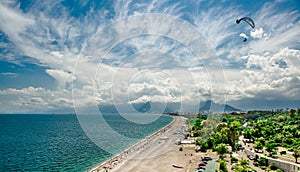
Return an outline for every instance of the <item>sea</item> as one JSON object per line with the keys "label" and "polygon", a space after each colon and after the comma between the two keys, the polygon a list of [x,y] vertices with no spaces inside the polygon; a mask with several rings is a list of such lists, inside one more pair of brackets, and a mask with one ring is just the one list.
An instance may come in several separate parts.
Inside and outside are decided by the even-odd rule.
{"label": "sea", "polygon": [[[74,114],[0,114],[0,171],[82,171],[86,171],[112,157],[115,151],[105,150],[95,144],[86,134],[83,130],[76,115]],[[129,121],[118,114],[103,114],[105,121],[119,134],[134,138],[140,140],[148,136],[162,128],[171,122],[174,119],[170,116],[160,115],[158,119],[148,124],[139,124]],[[123,143],[123,149],[132,146],[133,142]],[[108,141],[107,144],[113,144]]]}

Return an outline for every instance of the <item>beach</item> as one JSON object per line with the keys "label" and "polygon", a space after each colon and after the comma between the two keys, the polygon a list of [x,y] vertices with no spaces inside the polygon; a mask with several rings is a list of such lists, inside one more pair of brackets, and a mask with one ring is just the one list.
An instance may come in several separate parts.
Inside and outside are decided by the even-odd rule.
{"label": "beach", "polygon": [[[177,130],[181,130],[184,131],[187,127],[187,119],[183,117],[178,116],[174,116],[174,120],[170,124],[141,141],[127,149],[121,153],[113,157],[96,167],[89,171],[95,172],[110,171],[114,172],[125,171],[141,171],[145,172],[162,171],[189,171],[189,168],[194,168],[195,163],[193,162],[197,159],[199,159],[199,155],[196,155],[195,151],[195,147],[192,145],[176,145],[175,143],[179,140],[183,140],[184,138],[183,134],[173,133]],[[183,150],[179,152],[179,148],[182,148]]]}

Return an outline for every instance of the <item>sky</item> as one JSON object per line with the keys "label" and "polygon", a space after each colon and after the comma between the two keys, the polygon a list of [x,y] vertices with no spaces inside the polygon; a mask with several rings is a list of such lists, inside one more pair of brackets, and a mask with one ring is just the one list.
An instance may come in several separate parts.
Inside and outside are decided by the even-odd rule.
{"label": "sky", "polygon": [[[169,0],[128,0],[124,1],[84,0],[69,0],[65,1],[49,0],[1,0],[0,8],[0,113],[68,113],[81,112],[91,108],[113,105],[120,111],[132,109],[134,104],[152,102],[154,106],[158,104],[165,105],[172,103],[180,104],[180,111],[195,111],[200,103],[209,100],[222,104],[227,103],[243,110],[264,109],[299,108],[300,102],[300,0],[275,0],[271,1],[249,0],[183,0],[179,1]],[[255,28],[251,28],[246,22],[235,23],[237,18],[250,17],[255,23]]]}

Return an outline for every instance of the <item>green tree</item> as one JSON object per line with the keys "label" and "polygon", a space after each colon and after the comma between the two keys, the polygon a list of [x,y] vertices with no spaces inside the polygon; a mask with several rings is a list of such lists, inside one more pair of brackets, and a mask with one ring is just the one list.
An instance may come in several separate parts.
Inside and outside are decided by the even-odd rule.
{"label": "green tree", "polygon": [[233,150],[235,150],[235,146],[238,141],[239,135],[240,137],[241,123],[238,121],[233,121],[230,125],[229,130],[229,134],[228,134],[230,139],[229,142],[229,143]]}
{"label": "green tree", "polygon": [[268,143],[264,146],[266,147],[266,151],[269,152],[269,156],[272,156],[278,148],[276,147],[276,143]]}
{"label": "green tree", "polygon": [[228,138],[229,128],[227,127],[225,127],[221,129],[219,133],[220,133],[219,138],[219,139],[222,141],[218,143],[228,143]]}
{"label": "green tree", "polygon": [[223,143],[221,144],[216,147],[216,150],[222,160],[224,159],[224,155],[226,154],[228,150],[226,144]]}
{"label": "green tree", "polygon": [[295,159],[295,163],[298,163],[297,159],[300,157],[300,149],[298,148],[294,148],[293,151],[293,155]]}
{"label": "green tree", "polygon": [[231,160],[231,164],[237,163],[238,161],[238,159],[234,157],[232,157]]}
{"label": "green tree", "polygon": [[214,137],[209,137],[207,140],[208,149],[209,149],[213,148],[215,144],[215,140]]}
{"label": "green tree", "polygon": [[292,118],[295,116],[296,110],[292,109],[291,109],[289,113],[289,116]]}
{"label": "green tree", "polygon": [[196,145],[200,145],[201,143],[201,137],[196,137],[195,139],[195,143]]}
{"label": "green tree", "polygon": [[277,118],[278,121],[281,122],[285,121],[286,119],[287,118],[283,115],[279,115]]}
{"label": "green tree", "polygon": [[274,171],[278,169],[277,168],[275,164],[273,162],[270,166],[270,170]]}
{"label": "green tree", "polygon": [[244,132],[244,138],[249,139],[253,139],[254,137],[252,133],[252,129],[246,129]]}
{"label": "green tree", "polygon": [[240,159],[242,160],[239,160],[240,165],[244,168],[247,168],[249,165],[249,160],[244,159]]}
{"label": "green tree", "polygon": [[237,164],[234,166],[235,172],[247,172],[252,170],[252,169],[249,165],[249,160],[242,159],[240,160],[239,160],[238,164]]}
{"label": "green tree", "polygon": [[223,172],[227,172],[228,171],[226,165],[227,167],[226,162],[225,160],[220,160],[219,163],[220,167],[220,171]]}
{"label": "green tree", "polygon": [[263,144],[259,141],[255,141],[254,144],[255,144],[254,147],[256,149],[259,151],[263,150]]}

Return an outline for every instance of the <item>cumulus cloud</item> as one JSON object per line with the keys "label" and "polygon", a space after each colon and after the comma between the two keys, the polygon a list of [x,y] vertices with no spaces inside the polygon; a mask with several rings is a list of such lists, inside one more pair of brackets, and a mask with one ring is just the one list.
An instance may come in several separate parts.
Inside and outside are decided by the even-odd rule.
{"label": "cumulus cloud", "polygon": [[263,28],[258,28],[260,29],[255,29],[254,31],[250,31],[250,36],[253,38],[258,38],[258,39],[263,37],[264,36],[264,32]]}
{"label": "cumulus cloud", "polygon": [[300,91],[299,87],[300,83],[300,70],[295,66],[300,65],[300,51],[292,49],[286,48],[274,54],[272,53],[266,53],[263,55],[255,54],[249,55],[247,63],[247,68],[242,71],[239,76],[239,80],[232,79],[228,78],[227,87],[230,93],[227,97],[230,100],[248,98],[256,98],[272,100],[298,100],[300,95]]}
{"label": "cumulus cloud", "polygon": [[73,77],[71,73],[66,72],[62,70],[56,70],[50,69],[46,69],[46,73],[47,73],[54,78],[55,78],[58,83],[58,88],[60,89],[64,89],[72,83],[72,81],[76,78],[74,77]]}

